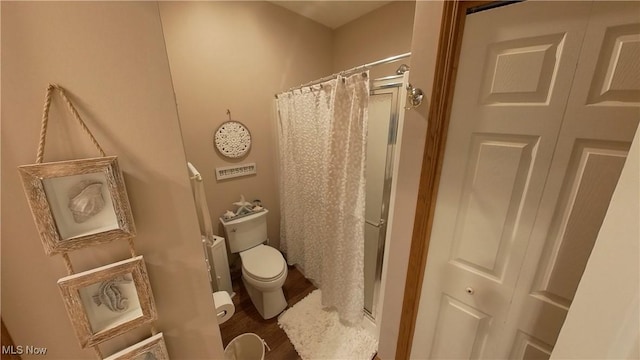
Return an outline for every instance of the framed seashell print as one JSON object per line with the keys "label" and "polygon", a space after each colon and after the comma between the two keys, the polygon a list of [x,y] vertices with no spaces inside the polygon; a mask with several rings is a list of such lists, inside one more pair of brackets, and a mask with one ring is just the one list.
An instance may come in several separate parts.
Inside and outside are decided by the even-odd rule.
{"label": "framed seashell print", "polygon": [[19,167],[25,193],[46,254],[51,255],[119,239],[127,239],[135,236],[135,228],[122,174],[115,156],[27,165]]}
{"label": "framed seashell print", "polygon": [[168,354],[162,333],[159,333],[116,353],[104,359],[105,360],[169,360]]}
{"label": "framed seashell print", "polygon": [[59,279],[58,284],[70,319],[81,347],[86,348],[100,343],[130,330],[143,324],[149,323],[157,319],[157,312],[144,261],[142,256],[136,257]]}

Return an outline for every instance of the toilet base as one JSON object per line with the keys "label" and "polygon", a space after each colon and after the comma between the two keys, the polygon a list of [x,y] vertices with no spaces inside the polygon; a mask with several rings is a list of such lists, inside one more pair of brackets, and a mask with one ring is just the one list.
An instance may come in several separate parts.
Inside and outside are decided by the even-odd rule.
{"label": "toilet base", "polygon": [[278,287],[272,291],[260,291],[250,284],[242,277],[243,283],[255,307],[264,319],[271,319],[279,314],[287,307],[287,303],[283,293],[282,287]]}

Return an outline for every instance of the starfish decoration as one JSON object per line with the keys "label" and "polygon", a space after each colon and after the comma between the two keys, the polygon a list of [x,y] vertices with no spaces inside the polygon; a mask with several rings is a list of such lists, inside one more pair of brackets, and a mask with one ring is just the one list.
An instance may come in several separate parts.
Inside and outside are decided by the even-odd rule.
{"label": "starfish decoration", "polygon": [[239,207],[236,211],[236,215],[244,214],[252,212],[252,210],[253,204],[246,201],[244,195],[241,195],[240,201],[238,202],[234,202],[233,204]]}

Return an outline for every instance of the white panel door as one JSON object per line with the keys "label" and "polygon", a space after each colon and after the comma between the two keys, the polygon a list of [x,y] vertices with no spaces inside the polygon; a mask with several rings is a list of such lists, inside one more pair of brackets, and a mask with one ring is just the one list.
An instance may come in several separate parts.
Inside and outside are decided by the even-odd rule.
{"label": "white panel door", "polygon": [[[496,358],[502,341],[498,336],[505,322],[541,197],[569,94],[591,5],[583,2],[560,3],[525,2],[467,15],[438,196],[411,358],[455,358],[459,355],[450,344],[467,349],[470,358]],[[451,307],[455,302],[461,310],[453,318]],[[457,331],[444,331],[452,326],[450,321],[457,321]],[[468,321],[459,321],[467,313]]]}
{"label": "white panel door", "polygon": [[[525,2],[467,15],[434,221],[411,358],[543,358],[548,356],[569,305],[560,303],[560,296],[570,301],[592,246],[585,238],[595,237],[620,171],[637,119],[615,121],[628,115],[633,117],[634,91],[637,60],[633,61],[636,41],[626,25],[609,35],[612,49],[618,49],[613,61],[602,45],[583,45],[586,31],[597,44],[596,34],[609,26],[599,18],[598,25],[588,26],[592,2]],[[583,87],[604,70],[598,95],[590,95],[591,85],[585,90],[590,99],[601,99],[597,112],[571,86]],[[588,62],[606,62],[596,71]],[[531,290],[535,278],[544,286]],[[552,255],[540,259],[546,243],[547,253]],[[547,241],[551,232],[559,241]],[[616,75],[616,67],[626,74]],[[610,66],[611,61],[624,62]]]}
{"label": "white panel door", "polygon": [[504,336],[505,344],[511,344],[509,359],[524,359],[532,346],[544,354],[535,358],[548,358],[563,324],[606,213],[640,119],[640,2],[594,2],[566,111],[540,207],[519,281],[517,285]]}

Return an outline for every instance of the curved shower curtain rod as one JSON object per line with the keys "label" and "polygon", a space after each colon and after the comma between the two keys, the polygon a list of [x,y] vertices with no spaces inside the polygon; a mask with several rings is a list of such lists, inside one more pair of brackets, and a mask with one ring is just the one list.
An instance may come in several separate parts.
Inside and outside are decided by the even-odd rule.
{"label": "curved shower curtain rod", "polygon": [[[327,76],[295,87],[290,88],[287,90],[280,93],[280,94],[288,92],[305,87],[310,86],[321,83],[325,81],[330,80],[338,76],[343,76],[355,73],[363,70],[367,70],[374,66],[390,63],[401,60],[407,58],[411,56],[411,52],[410,52],[394,56],[393,56],[380,60],[362,65]],[[276,99],[278,94],[276,94]]]}

